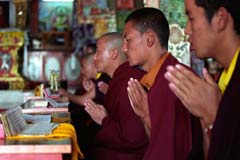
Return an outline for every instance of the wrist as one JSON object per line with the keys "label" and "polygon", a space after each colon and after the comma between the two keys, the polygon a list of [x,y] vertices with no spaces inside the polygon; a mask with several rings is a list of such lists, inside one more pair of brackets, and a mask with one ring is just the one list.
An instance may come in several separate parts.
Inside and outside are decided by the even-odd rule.
{"label": "wrist", "polygon": [[208,127],[213,125],[215,121],[215,115],[213,114],[205,114],[205,116],[201,118],[201,120],[205,128],[209,128]]}
{"label": "wrist", "polygon": [[149,123],[150,119],[151,118],[147,115],[143,115],[145,116],[140,116],[141,121],[143,121],[145,123]]}
{"label": "wrist", "polygon": [[211,134],[213,126],[212,124],[210,125],[206,128],[204,130],[206,134],[207,134],[210,139],[211,135]]}
{"label": "wrist", "polygon": [[213,126],[213,124],[210,125],[204,128],[204,130],[206,133],[212,130]]}
{"label": "wrist", "polygon": [[204,122],[205,121],[201,120],[201,124],[202,126],[203,132],[209,136],[210,137],[211,137],[211,133],[213,126],[213,124]]}

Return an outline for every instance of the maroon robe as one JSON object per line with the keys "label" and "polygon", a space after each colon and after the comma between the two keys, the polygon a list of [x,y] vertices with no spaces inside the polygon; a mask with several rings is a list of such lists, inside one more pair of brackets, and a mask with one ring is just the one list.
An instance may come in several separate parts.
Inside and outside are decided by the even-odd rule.
{"label": "maroon robe", "polygon": [[151,133],[149,145],[143,160],[185,160],[187,157],[191,149],[192,140],[191,133],[191,118],[190,114],[186,109],[178,98],[173,93],[168,86],[169,82],[164,78],[164,74],[168,65],[174,65],[178,63],[178,62],[173,56],[169,55],[163,63],[155,79],[154,83],[148,92],[148,99],[149,109],[151,121]]}
{"label": "maroon robe", "polygon": [[240,78],[240,56],[239,54],[238,58],[234,71],[227,87],[220,102],[218,111],[215,122],[213,126],[211,137],[209,152],[208,159],[211,160],[239,160],[240,158],[240,115],[239,117],[240,111],[240,84],[239,86]]}
{"label": "maroon robe", "polygon": [[148,142],[147,137],[145,133],[144,127],[140,120],[134,112],[131,107],[128,97],[127,90],[128,82],[131,77],[138,79],[140,79],[144,73],[137,69],[131,68],[128,63],[124,63],[118,67],[113,76],[110,82],[107,94],[106,93],[104,105],[107,110],[109,114],[103,121],[100,131],[96,135],[94,143],[95,147],[93,154],[97,160],[141,160],[145,152]]}

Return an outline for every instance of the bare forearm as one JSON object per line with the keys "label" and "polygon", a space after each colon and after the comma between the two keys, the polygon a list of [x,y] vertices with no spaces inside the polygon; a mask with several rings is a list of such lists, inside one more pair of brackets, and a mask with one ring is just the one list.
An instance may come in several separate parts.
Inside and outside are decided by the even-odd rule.
{"label": "bare forearm", "polygon": [[150,139],[150,135],[151,125],[150,117],[144,117],[146,118],[141,118],[141,120],[144,126],[146,134],[148,138],[149,139]]}
{"label": "bare forearm", "polygon": [[86,94],[80,95],[71,95],[69,98],[71,101],[75,103],[80,105],[84,105],[84,102],[88,99],[93,99],[95,96],[95,90],[89,90],[91,91],[84,93]]}
{"label": "bare forearm", "polygon": [[209,138],[210,134],[211,133],[207,133],[210,132],[205,128],[209,128],[203,123],[205,122],[201,121],[202,128],[203,138],[203,147],[204,155],[204,159],[207,160],[208,156],[208,152],[210,143],[210,136]]}
{"label": "bare forearm", "polygon": [[83,105],[84,101],[83,97],[81,96],[83,95],[70,95],[72,96],[68,97],[70,101],[72,101],[74,103],[81,105]]}

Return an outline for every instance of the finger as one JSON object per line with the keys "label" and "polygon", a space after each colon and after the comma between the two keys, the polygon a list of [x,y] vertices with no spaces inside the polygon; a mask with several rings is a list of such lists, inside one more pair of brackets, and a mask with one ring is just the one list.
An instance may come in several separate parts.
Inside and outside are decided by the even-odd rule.
{"label": "finger", "polygon": [[[134,105],[130,95],[128,93],[128,97],[132,108],[135,113],[136,113],[136,109]],[[127,90],[129,89],[128,87]]]}
{"label": "finger", "polygon": [[89,82],[86,82],[85,86],[86,84],[86,87],[90,88],[89,87],[91,86],[91,82],[87,81]]}
{"label": "finger", "polygon": [[135,111],[136,109],[134,104],[135,104],[134,98],[132,93],[129,87],[127,87],[128,97],[133,110]]}
{"label": "finger", "polygon": [[178,76],[179,79],[188,84],[197,84],[201,81],[203,80],[196,74],[192,71],[182,65],[178,64],[174,67],[179,71],[179,74],[175,75]]}
{"label": "finger", "polygon": [[100,84],[100,87],[105,88],[109,87],[107,86],[109,85],[103,82],[100,82],[99,86]]}
{"label": "finger", "polygon": [[95,116],[98,111],[99,113],[99,108],[95,107],[98,105],[92,103],[91,101],[87,101],[85,104],[85,108],[84,108],[86,112],[90,114],[91,117],[94,117]]}
{"label": "finger", "polygon": [[109,87],[108,86],[108,84],[107,84],[103,82],[102,81],[102,86],[105,88]]}
{"label": "finger", "polygon": [[146,97],[146,93],[144,89],[137,79],[133,79],[132,82],[133,89],[134,89],[133,93],[132,97],[133,95],[133,103],[137,105],[138,106],[137,104],[140,104],[143,99],[144,98]]}
{"label": "finger", "polygon": [[88,101],[88,100],[84,102],[84,106],[85,106],[84,108],[87,112],[91,107],[91,106]]}
{"label": "finger", "polygon": [[136,85],[141,97],[146,95],[146,92],[143,87],[137,79],[134,80]]}
{"label": "finger", "polygon": [[136,102],[139,92],[133,78],[130,78],[129,82],[128,83],[129,90],[129,94],[131,97],[133,104]]}
{"label": "finger", "polygon": [[104,82],[100,81],[97,83],[97,84],[98,87],[102,87]]}
{"label": "finger", "polygon": [[127,90],[127,91],[129,99],[132,99],[132,93],[130,87],[128,85]]}
{"label": "finger", "polygon": [[134,90],[133,85],[132,78],[130,78],[128,82],[128,85],[127,90],[129,95],[132,96]]}
{"label": "finger", "polygon": [[130,85],[129,86],[131,90],[134,95],[139,95],[140,91],[140,90],[142,87],[137,79],[130,78]]}
{"label": "finger", "polygon": [[188,106],[186,102],[187,98],[186,94],[183,92],[182,93],[182,89],[181,91],[178,87],[176,87],[174,83],[169,83],[169,87],[174,93],[181,101],[184,105],[186,108]]}
{"label": "finger", "polygon": [[135,112],[138,116],[140,108],[138,108],[142,106],[140,105],[142,102],[142,98],[144,98],[141,94],[139,88],[141,89],[142,87],[138,81],[134,79],[130,79],[130,86],[132,86],[131,90],[129,86],[129,96],[131,105],[134,112]]}
{"label": "finger", "polygon": [[87,80],[85,79],[83,79],[82,83],[84,86],[87,82]]}
{"label": "finger", "polygon": [[176,73],[175,77],[176,76],[179,80],[187,83],[190,84],[194,82],[195,74],[191,71],[185,67],[179,64],[177,64],[178,65],[175,65]]}
{"label": "finger", "polygon": [[97,104],[93,101],[89,99],[89,101],[88,101],[91,107],[92,112],[93,111],[95,111],[99,110],[98,104]]}
{"label": "finger", "polygon": [[105,110],[105,107],[102,105],[97,105],[98,108],[104,110]]}
{"label": "finger", "polygon": [[84,103],[85,106],[89,108],[92,107],[90,108],[94,107],[95,103],[92,101],[93,100],[87,99]]}
{"label": "finger", "polygon": [[95,115],[95,113],[92,109],[91,111],[91,108],[86,108],[85,106],[85,111],[91,116],[92,120]]}
{"label": "finger", "polygon": [[83,105],[85,105],[84,110],[91,115],[92,115],[91,106],[89,106],[87,102]]}
{"label": "finger", "polygon": [[170,82],[176,84],[174,85],[178,85],[181,81],[181,78],[183,78],[183,76],[181,72],[177,70],[174,66],[168,66],[167,68],[167,72],[165,74],[165,78]]}
{"label": "finger", "polygon": [[172,89],[172,90],[176,92],[176,91],[180,91],[186,93],[188,92],[188,88],[182,83],[183,82],[179,80],[175,75],[176,75],[175,72],[169,71],[167,71],[164,75],[165,78],[170,82],[169,85],[170,86],[174,87],[170,89]]}
{"label": "finger", "polygon": [[85,90],[87,90],[88,87],[86,83],[87,82],[83,82],[82,84]]}
{"label": "finger", "polygon": [[212,77],[208,72],[206,68],[203,68],[202,73],[204,78],[208,83],[212,85],[216,85],[216,83]]}
{"label": "finger", "polygon": [[169,82],[175,84],[173,85],[179,89],[177,90],[180,90],[186,94],[191,92],[194,89],[192,88],[194,85],[193,80],[191,78],[196,75],[193,74],[193,73],[181,65],[176,65],[175,67],[173,66],[169,66],[167,67],[167,71],[164,76]]}
{"label": "finger", "polygon": [[127,89],[128,95],[128,99],[129,97],[130,102],[132,102],[132,97],[133,99],[132,94],[130,87],[128,85]]}
{"label": "finger", "polygon": [[98,105],[98,108],[102,111],[107,114],[108,113],[106,109],[103,105]]}
{"label": "finger", "polygon": [[88,87],[92,87],[94,84],[92,81],[88,81],[87,84]]}
{"label": "finger", "polygon": [[97,104],[93,101],[94,100],[89,99],[88,100],[87,99],[88,103],[92,105],[93,106]]}

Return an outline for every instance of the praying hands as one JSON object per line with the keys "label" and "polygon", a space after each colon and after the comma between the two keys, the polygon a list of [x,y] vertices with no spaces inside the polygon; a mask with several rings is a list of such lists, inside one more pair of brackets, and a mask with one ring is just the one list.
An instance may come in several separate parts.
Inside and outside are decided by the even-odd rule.
{"label": "praying hands", "polygon": [[135,114],[139,116],[144,123],[145,129],[148,135],[150,135],[150,131],[151,125],[149,112],[148,105],[147,94],[143,87],[141,85],[138,80],[131,78],[130,79],[128,82],[128,86],[127,88],[129,100],[131,104],[132,109],[134,110]]}
{"label": "praying hands", "polygon": [[167,67],[167,71],[164,76],[170,82],[169,85],[170,88],[175,94],[182,102],[189,111],[196,116],[201,118],[207,126],[213,124],[215,120],[218,108],[222,95],[217,85],[204,67],[203,71],[202,71],[204,79],[202,79],[181,65],[177,64],[179,65],[173,66],[169,66]]}
{"label": "praying hands", "polygon": [[103,120],[108,114],[105,108],[104,107],[104,106],[94,103],[92,100],[88,99],[84,104],[85,105],[85,109],[89,114],[91,117],[97,124],[102,125],[102,122]]}

